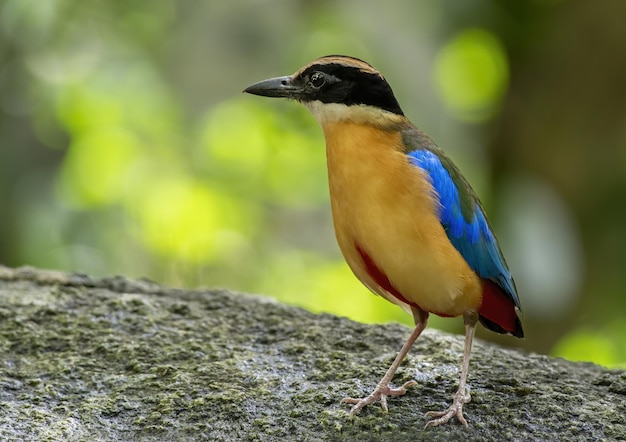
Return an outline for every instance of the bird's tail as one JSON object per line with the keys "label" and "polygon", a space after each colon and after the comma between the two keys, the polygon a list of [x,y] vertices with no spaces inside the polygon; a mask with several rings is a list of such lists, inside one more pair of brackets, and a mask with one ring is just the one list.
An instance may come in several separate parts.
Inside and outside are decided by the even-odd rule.
{"label": "bird's tail", "polygon": [[479,309],[479,320],[486,328],[492,331],[503,334],[511,334],[516,337],[523,338],[524,334],[521,322],[518,316],[514,301],[507,296],[499,286],[490,280],[486,279],[482,279],[483,289],[483,297],[481,306]]}

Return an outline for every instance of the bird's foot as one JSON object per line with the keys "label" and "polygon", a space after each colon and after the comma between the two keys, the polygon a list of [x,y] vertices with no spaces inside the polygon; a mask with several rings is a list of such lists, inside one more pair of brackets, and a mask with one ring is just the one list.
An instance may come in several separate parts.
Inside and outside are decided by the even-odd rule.
{"label": "bird's foot", "polygon": [[448,409],[440,412],[430,411],[426,413],[426,416],[433,419],[427,422],[425,427],[432,427],[447,423],[455,415],[462,425],[467,426],[467,422],[463,415],[462,407],[472,399],[468,391],[458,391],[455,395],[452,403]]}
{"label": "bird's foot", "polygon": [[354,398],[348,397],[341,400],[339,404],[354,404],[350,411],[350,415],[358,414],[365,406],[375,403],[376,401],[380,401],[382,409],[386,412],[388,411],[387,402],[387,397],[400,396],[404,395],[407,391],[407,388],[418,383],[412,380],[405,383],[400,387],[395,388],[390,385],[381,386],[377,386],[375,390],[369,395],[363,398]]}

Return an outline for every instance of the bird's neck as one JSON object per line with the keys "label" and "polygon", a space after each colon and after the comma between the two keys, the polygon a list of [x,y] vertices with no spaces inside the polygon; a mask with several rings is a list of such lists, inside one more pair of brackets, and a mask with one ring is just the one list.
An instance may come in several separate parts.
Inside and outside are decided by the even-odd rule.
{"label": "bird's neck", "polygon": [[351,124],[372,127],[387,131],[397,131],[409,124],[406,117],[368,105],[347,105],[339,103],[324,103],[320,101],[312,101],[304,103],[325,131],[326,133],[326,127],[341,123],[346,124]]}

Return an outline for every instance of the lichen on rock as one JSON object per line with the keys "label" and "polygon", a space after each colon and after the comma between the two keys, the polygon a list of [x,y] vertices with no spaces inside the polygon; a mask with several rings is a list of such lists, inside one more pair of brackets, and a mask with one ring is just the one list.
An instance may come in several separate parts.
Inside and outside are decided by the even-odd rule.
{"label": "lichen on rock", "polygon": [[454,420],[441,427],[424,429],[424,412],[446,408],[457,386],[463,338],[429,330],[420,337],[394,379],[396,385],[414,378],[418,384],[403,397],[390,399],[387,415],[377,405],[368,407],[357,417],[348,416],[348,407],[338,405],[341,398],[369,393],[394,357],[410,329],[399,325],[365,325],[327,314],[317,315],[263,298],[217,290],[189,291],[162,287],[148,281],[133,281],[121,277],[97,279],[84,275],[42,271],[30,268],[12,269],[0,266],[0,440],[209,440],[213,441],[334,440],[526,440],[617,440],[626,438],[626,372],[509,350],[479,341],[474,346],[469,378],[473,401],[464,408],[470,427],[464,428]]}

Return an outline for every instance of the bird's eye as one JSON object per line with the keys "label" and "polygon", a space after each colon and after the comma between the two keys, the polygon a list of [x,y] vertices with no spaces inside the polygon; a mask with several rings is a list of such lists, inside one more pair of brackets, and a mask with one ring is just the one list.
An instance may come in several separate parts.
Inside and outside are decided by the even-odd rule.
{"label": "bird's eye", "polygon": [[324,73],[320,72],[314,72],[310,77],[308,84],[315,89],[319,89],[320,88],[325,84],[326,80]]}

